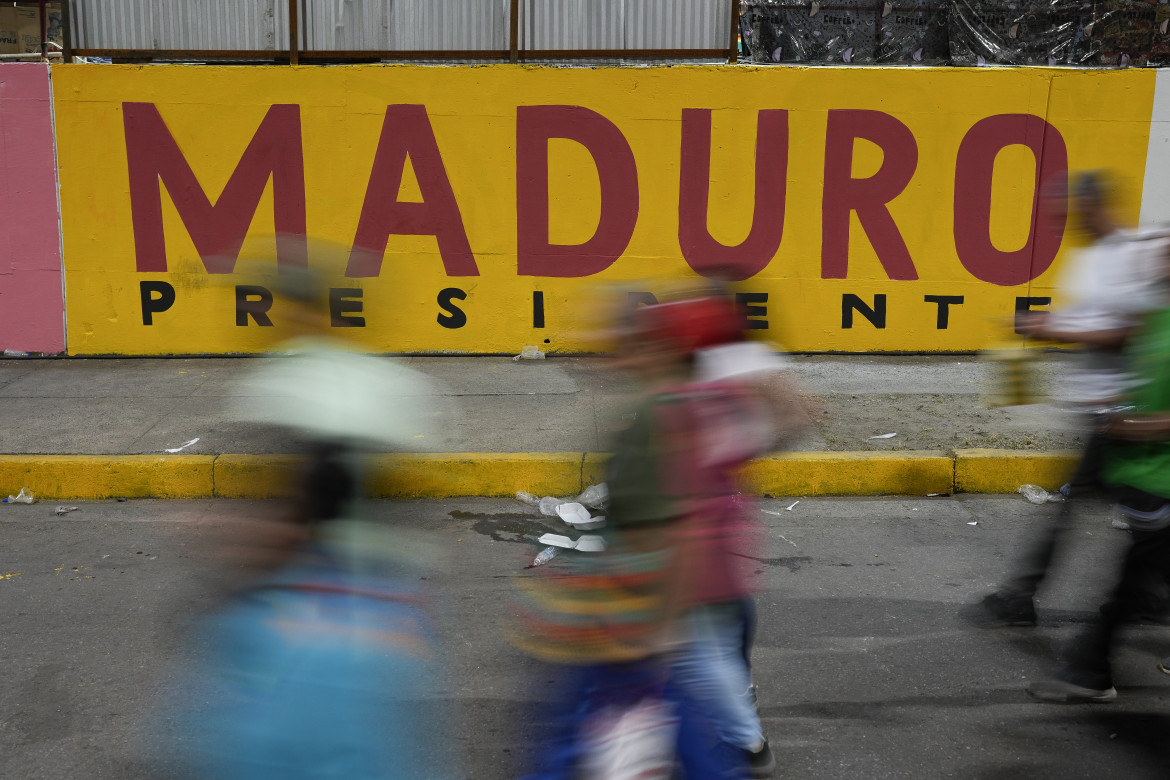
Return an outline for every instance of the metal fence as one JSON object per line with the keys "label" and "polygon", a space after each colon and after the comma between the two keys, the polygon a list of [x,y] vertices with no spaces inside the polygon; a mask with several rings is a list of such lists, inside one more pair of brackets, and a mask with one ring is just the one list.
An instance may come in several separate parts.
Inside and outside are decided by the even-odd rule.
{"label": "metal fence", "polygon": [[122,61],[191,61],[340,62],[396,60],[466,60],[529,61],[609,59],[636,60],[737,60],[740,0],[66,0],[66,56],[106,57]]}

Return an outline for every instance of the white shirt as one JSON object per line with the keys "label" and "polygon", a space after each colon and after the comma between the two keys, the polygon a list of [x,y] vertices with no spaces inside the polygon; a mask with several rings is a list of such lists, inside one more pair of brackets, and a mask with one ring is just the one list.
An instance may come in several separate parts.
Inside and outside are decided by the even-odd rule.
{"label": "white shirt", "polygon": [[696,375],[699,381],[705,382],[736,378],[759,373],[780,371],[788,368],[788,360],[781,354],[776,352],[765,344],[755,341],[746,341],[721,345],[696,351]]}
{"label": "white shirt", "polygon": [[[1050,320],[1050,326],[1056,330],[1079,331],[1111,330],[1135,326],[1143,314],[1162,305],[1161,264],[1170,241],[1167,231],[1117,231],[1074,253],[1058,277],[1056,306]],[[1062,401],[1079,405],[1096,404],[1114,401],[1127,394],[1132,385],[1119,350],[1083,347],[1057,388],[1056,397]]]}

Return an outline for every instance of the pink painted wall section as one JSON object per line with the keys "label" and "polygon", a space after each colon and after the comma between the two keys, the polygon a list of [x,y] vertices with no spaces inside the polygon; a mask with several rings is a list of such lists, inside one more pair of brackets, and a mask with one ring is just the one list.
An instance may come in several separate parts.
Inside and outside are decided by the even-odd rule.
{"label": "pink painted wall section", "polygon": [[59,354],[65,350],[64,312],[60,232],[49,66],[35,63],[0,63],[0,349]]}

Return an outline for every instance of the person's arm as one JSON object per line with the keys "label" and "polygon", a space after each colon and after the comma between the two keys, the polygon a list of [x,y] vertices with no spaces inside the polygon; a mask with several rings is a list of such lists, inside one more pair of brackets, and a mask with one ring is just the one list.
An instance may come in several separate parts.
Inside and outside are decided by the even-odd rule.
{"label": "person's arm", "polygon": [[753,384],[768,413],[771,423],[773,438],[772,446],[775,447],[801,433],[812,426],[812,419],[803,399],[800,383],[787,371],[777,371],[757,377]]}
{"label": "person's arm", "polygon": [[1040,311],[1027,315],[1022,315],[1017,319],[1016,332],[1030,339],[1066,343],[1076,343],[1099,348],[1120,348],[1125,344],[1133,330],[1132,326],[1103,330],[1073,330],[1055,327],[1050,322],[1050,316]]}
{"label": "person's arm", "polygon": [[725,397],[705,400],[702,412],[697,419],[700,423],[692,433],[696,442],[691,452],[699,465],[718,467],[735,466],[776,448],[782,440],[797,433],[809,424],[809,418],[803,409],[792,385],[776,371],[765,374],[756,374],[728,382]]}
{"label": "person's arm", "polygon": [[1129,441],[1157,441],[1170,439],[1170,413],[1148,413],[1134,413],[1114,416],[1107,424],[1104,431],[1105,435],[1111,438]]}

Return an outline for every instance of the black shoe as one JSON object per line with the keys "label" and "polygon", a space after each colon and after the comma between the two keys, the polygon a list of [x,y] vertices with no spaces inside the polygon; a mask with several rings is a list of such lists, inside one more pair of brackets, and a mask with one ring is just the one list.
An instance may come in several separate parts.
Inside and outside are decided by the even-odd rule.
{"label": "black shoe", "polygon": [[763,779],[771,777],[775,769],[776,761],[766,738],[760,750],[754,752],[745,750],[750,777]]}
{"label": "black shoe", "polygon": [[1005,596],[998,593],[994,593],[985,597],[982,601],[963,610],[962,615],[967,621],[981,628],[989,628],[1009,626],[1035,626],[1038,620],[1032,598],[1028,596]]}

